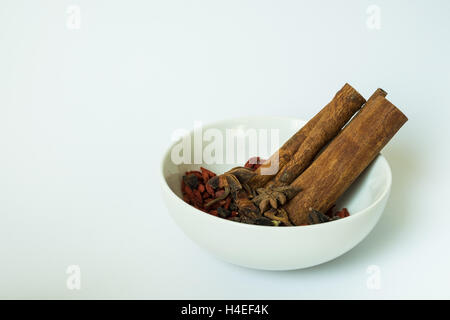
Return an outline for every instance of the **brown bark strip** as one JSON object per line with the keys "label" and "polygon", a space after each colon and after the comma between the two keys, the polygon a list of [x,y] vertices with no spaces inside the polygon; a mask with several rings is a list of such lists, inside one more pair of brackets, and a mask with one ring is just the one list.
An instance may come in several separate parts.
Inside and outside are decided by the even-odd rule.
{"label": "brown bark strip", "polygon": [[376,89],[374,93],[370,96],[366,103],[366,104],[370,102],[374,102],[371,100],[375,100],[375,98],[379,96],[386,97],[387,93],[387,92],[380,88]]}
{"label": "brown bark strip", "polygon": [[[387,92],[380,88],[379,88],[374,91],[374,92],[369,98],[362,108],[363,109],[369,102],[372,103],[375,98],[379,96],[384,97],[388,96],[387,95]],[[358,116],[361,112],[361,109],[354,117],[351,121]],[[341,131],[346,127],[344,125],[344,127]],[[347,126],[350,122],[345,125]]]}
{"label": "brown bark strip", "polygon": [[261,165],[256,171],[257,175],[250,180],[250,184],[254,189],[262,187],[273,178],[277,171],[273,174],[262,174],[264,169],[270,171],[271,166],[275,166],[278,161],[278,170],[288,163],[293,155],[312,129],[319,119],[322,113],[323,109],[317,114],[298,131],[287,141],[283,145],[280,149]]}
{"label": "brown bark strip", "polygon": [[368,101],[359,113],[325,149],[313,162],[291,185],[303,190],[287,203],[284,208],[288,213],[290,220],[296,225],[308,223],[308,215],[311,208],[325,213],[348,188],[367,166],[371,163],[381,150],[402,126],[407,120],[406,116],[381,94]]}
{"label": "brown bark strip", "polygon": [[339,133],[341,129],[361,107],[367,101],[353,88],[347,83],[330,103],[326,106],[326,110],[315,125],[298,149],[292,158],[266,186],[277,186],[289,184],[297,178],[311,163],[314,158],[321,149]]}
{"label": "brown bark strip", "polygon": [[[343,103],[342,102],[347,100],[352,96],[356,96],[357,92],[349,84],[345,84],[336,94],[330,103],[329,103],[317,114],[310,120],[286,142],[283,145],[278,151],[274,154],[261,166],[256,171],[257,175],[250,180],[250,185],[254,188],[264,187],[276,174],[281,169],[290,161],[300,146],[310,134],[314,127],[319,121],[323,114],[328,114],[332,108]],[[266,174],[272,166],[277,167],[278,170],[272,174]]]}

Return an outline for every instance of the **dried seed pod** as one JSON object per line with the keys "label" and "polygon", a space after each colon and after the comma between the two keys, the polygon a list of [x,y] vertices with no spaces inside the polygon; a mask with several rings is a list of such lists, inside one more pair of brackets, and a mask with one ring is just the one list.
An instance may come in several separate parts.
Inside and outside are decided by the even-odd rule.
{"label": "dried seed pod", "polygon": [[278,221],[282,223],[287,226],[292,226],[292,224],[289,219],[288,216],[287,212],[283,209],[282,208],[278,209],[272,209],[265,212],[264,211],[264,216],[265,216],[273,220]]}
{"label": "dried seed pod", "polygon": [[279,204],[283,205],[290,199],[296,195],[299,191],[301,190],[290,186],[282,186],[278,187],[273,187],[259,188],[255,191],[259,194],[251,200],[260,208],[258,209],[263,213],[271,208],[277,209]]}
{"label": "dried seed pod", "polygon": [[328,222],[330,221],[330,218],[326,215],[318,211],[311,208],[310,209],[310,210],[308,218],[309,224],[316,224]]}
{"label": "dried seed pod", "polygon": [[230,204],[229,209],[232,211],[238,211],[238,208],[235,202],[233,200]]}
{"label": "dried seed pod", "polygon": [[231,211],[228,210],[222,207],[220,207],[216,210],[218,211],[218,216],[222,218],[227,218],[231,216]]}
{"label": "dried seed pod", "polygon": [[239,190],[239,191],[233,194],[234,202],[235,202],[239,212],[241,216],[243,216],[248,217],[248,218],[253,220],[261,216],[259,210],[254,204],[248,197],[247,193],[243,190]]}
{"label": "dried seed pod", "polygon": [[261,217],[259,218],[258,218],[254,220],[254,224],[259,225],[274,226],[274,225],[273,221],[265,217]]}
{"label": "dried seed pod", "polygon": [[225,174],[229,174],[234,176],[238,179],[240,183],[248,183],[248,182],[252,177],[256,175],[256,173],[252,169],[244,167],[236,167],[226,172]]}
{"label": "dried seed pod", "polygon": [[269,209],[270,207],[270,199],[268,198],[261,199],[261,200],[258,204],[259,199],[257,198],[256,197],[253,201],[257,204],[260,206],[259,207],[260,211],[263,213]]}
{"label": "dried seed pod", "polygon": [[[254,171],[248,168],[242,167],[236,167],[221,175],[213,177],[209,179],[206,185],[208,193],[209,192],[208,185],[213,189],[224,188],[224,194],[220,196],[216,195],[216,199],[206,204],[206,207],[209,207],[217,202],[225,199],[230,193],[234,195],[241,191],[243,187],[241,183],[245,184],[249,179],[255,175]],[[243,200],[244,200],[242,195],[238,197],[239,201],[237,203],[238,207],[241,207],[240,203],[244,204]],[[247,202],[245,202],[245,206],[250,207]],[[248,194],[245,198],[248,200]],[[244,209],[248,212],[248,208]]]}
{"label": "dried seed pod", "polygon": [[231,216],[231,217],[227,219],[233,221],[237,222],[241,222],[241,218],[238,216]]}

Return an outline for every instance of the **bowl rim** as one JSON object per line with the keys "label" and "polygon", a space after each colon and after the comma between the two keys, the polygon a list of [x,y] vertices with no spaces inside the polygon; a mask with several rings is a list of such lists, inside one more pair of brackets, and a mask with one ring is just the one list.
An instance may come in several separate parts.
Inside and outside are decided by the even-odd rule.
{"label": "bowl rim", "polygon": [[[170,195],[171,199],[174,199],[191,210],[195,214],[201,215],[205,219],[209,219],[213,223],[223,223],[244,228],[256,228],[261,230],[261,228],[267,228],[271,230],[299,230],[300,227],[303,230],[310,230],[314,228],[324,228],[332,226],[336,226],[340,223],[344,223],[352,221],[366,214],[380,202],[383,200],[390,191],[392,183],[392,173],[391,168],[386,158],[380,152],[369,165],[380,159],[385,167],[385,171],[387,175],[387,180],[383,192],[369,206],[354,213],[344,219],[335,220],[330,222],[311,225],[291,226],[275,227],[269,226],[248,224],[220,218],[204,212],[188,204],[173,191],[168,184],[164,174],[164,168],[166,160],[173,147],[178,141],[173,141],[163,154],[160,164],[160,183],[165,192]],[[248,116],[227,118],[210,122],[203,125],[205,127],[210,127],[224,122],[241,121],[262,119],[267,120],[276,118],[288,121],[297,121],[303,123],[303,126],[308,122],[299,118],[284,116]],[[194,130],[192,128],[187,135],[192,135]],[[201,166],[203,164],[197,164]]]}

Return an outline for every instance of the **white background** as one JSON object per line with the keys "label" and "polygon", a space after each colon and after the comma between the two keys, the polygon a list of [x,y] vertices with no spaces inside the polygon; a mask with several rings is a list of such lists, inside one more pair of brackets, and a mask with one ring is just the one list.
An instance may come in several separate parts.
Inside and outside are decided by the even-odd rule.
{"label": "white background", "polygon": [[[96,0],[50,1],[0,1],[0,298],[265,298],[450,298],[450,231],[449,175],[450,1],[180,1],[100,1]],[[268,272],[245,269],[216,260],[187,239],[170,218],[161,200],[158,182],[160,159],[174,129],[191,129],[196,119],[205,122],[243,115],[281,115],[308,119],[327,103],[346,81],[367,97],[379,86],[389,91],[388,98],[409,117],[409,121],[383,151],[393,170],[393,191],[383,217],[370,235],[352,251],[333,261],[310,269],[287,272]],[[81,290],[69,291],[66,286],[66,268],[73,264],[81,266]],[[371,290],[366,285],[369,265],[377,265],[381,271],[381,290]],[[381,29],[367,28],[367,7],[377,5],[381,10]],[[72,3],[81,9],[81,29],[67,28],[68,8]]]}

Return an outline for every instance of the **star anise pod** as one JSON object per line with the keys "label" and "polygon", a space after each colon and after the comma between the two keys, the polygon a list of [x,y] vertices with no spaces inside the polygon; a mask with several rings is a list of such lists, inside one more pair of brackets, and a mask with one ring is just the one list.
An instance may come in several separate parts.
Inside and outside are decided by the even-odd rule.
{"label": "star anise pod", "polygon": [[247,182],[256,174],[253,170],[243,167],[236,167],[221,175],[213,177],[206,183],[211,186],[214,190],[218,188],[224,188],[224,192],[223,195],[213,200],[206,204],[206,207],[209,207],[214,204],[226,198],[230,193],[234,194],[238,192],[243,188],[248,192],[252,193],[248,188]]}
{"label": "star anise pod", "polygon": [[273,186],[265,188],[258,188],[256,191],[258,195],[251,200],[260,208],[261,214],[272,208],[277,209],[279,205],[283,205],[300,191],[300,189],[290,186],[284,186],[272,187]]}
{"label": "star anise pod", "polygon": [[264,211],[264,216],[274,221],[278,221],[282,223],[287,226],[292,226],[292,224],[289,219],[287,212],[282,208],[278,209],[273,209],[273,208],[269,210],[265,212]]}
{"label": "star anise pod", "polygon": [[331,221],[330,217],[329,217],[321,212],[310,208],[310,211],[308,215],[308,221],[310,225],[315,224],[323,223]]}

